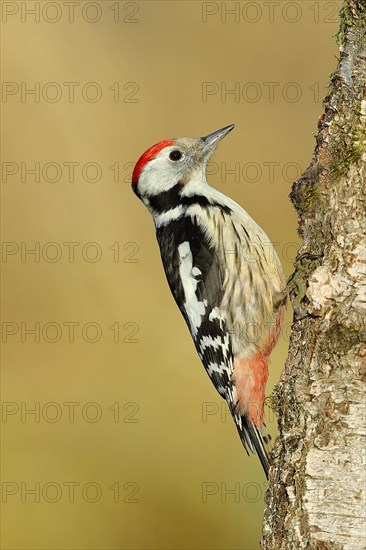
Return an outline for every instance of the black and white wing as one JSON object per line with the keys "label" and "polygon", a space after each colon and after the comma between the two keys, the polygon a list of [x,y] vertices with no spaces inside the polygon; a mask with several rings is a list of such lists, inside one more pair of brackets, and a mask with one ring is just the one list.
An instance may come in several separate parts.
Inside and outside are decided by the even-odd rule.
{"label": "black and white wing", "polygon": [[201,228],[189,217],[184,217],[163,228],[157,230],[157,236],[160,247],[164,268],[171,291],[187,323],[197,350],[206,370],[219,393],[225,397],[231,386],[231,376],[233,368],[233,357],[231,343],[231,338],[224,321],[220,316],[219,307],[222,298],[223,288],[223,277],[215,250],[209,243]]}
{"label": "black and white wing", "polygon": [[235,409],[235,388],[231,379],[233,371],[234,358],[232,348],[232,338],[226,323],[221,314],[219,308],[223,295],[223,287],[224,273],[215,250],[198,224],[189,217],[185,216],[167,225],[157,229],[157,237],[161,252],[162,260],[169,285],[176,302],[184,317],[189,328],[199,356],[209,376],[220,395],[225,398],[235,422],[245,449],[254,452],[255,445],[249,432],[246,419],[237,413]]}

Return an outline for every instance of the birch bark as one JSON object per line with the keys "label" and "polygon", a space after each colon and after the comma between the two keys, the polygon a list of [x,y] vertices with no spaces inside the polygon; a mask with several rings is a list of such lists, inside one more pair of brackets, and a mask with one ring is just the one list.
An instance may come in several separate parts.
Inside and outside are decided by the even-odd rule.
{"label": "birch bark", "polygon": [[298,181],[294,183],[290,197],[299,215],[299,232],[302,239],[300,254],[309,253],[321,255],[315,260],[297,262],[297,280],[302,280],[306,293],[301,307],[313,316],[293,322],[289,353],[284,371],[272,399],[279,418],[279,435],[274,448],[274,464],[271,469],[261,545],[263,550],[332,549],[346,550],[366,548],[365,529],[365,452],[366,298],[365,293],[366,237],[365,185],[366,177],[366,0],[345,0],[340,15],[340,30],[338,34],[340,57],[337,69],[331,78],[329,93],[324,102],[325,111],[319,120],[315,151],[310,165]]}

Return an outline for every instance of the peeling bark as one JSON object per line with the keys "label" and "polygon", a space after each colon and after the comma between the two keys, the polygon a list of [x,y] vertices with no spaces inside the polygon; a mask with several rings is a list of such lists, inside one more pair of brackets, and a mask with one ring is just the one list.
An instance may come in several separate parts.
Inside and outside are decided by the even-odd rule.
{"label": "peeling bark", "polygon": [[296,276],[303,281],[306,291],[301,307],[312,316],[295,320],[292,327],[289,353],[284,371],[272,397],[279,419],[279,433],[273,453],[274,463],[271,468],[261,544],[264,550],[305,549],[366,549],[365,528],[365,441],[366,317],[365,274],[366,262],[365,183],[366,179],[366,0],[345,0],[340,15],[340,60],[336,71],[331,78],[330,92],[324,101],[325,111],[318,123],[318,134],[312,162],[299,180],[294,183],[290,196],[299,216],[299,232],[302,238],[300,254],[309,253],[320,255],[316,260],[298,262]]}

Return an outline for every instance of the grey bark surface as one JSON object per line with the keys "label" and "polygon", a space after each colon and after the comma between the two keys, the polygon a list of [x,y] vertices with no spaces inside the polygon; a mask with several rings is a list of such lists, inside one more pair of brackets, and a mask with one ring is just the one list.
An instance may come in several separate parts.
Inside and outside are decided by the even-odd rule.
{"label": "grey bark surface", "polygon": [[[279,420],[279,434],[273,452],[273,464],[270,473],[261,545],[264,550],[331,549],[342,550],[366,548],[365,529],[365,451],[366,309],[365,284],[366,252],[365,195],[366,165],[366,0],[346,0],[341,10],[339,35],[340,55],[337,71],[332,75],[328,95],[324,101],[325,112],[319,120],[315,151],[310,165],[298,181],[294,182],[290,196],[299,216],[299,232],[302,239],[300,254],[309,253],[321,255],[318,259],[298,261],[297,266],[297,280],[302,280],[306,293],[301,306],[311,317],[295,320],[292,327],[289,352],[285,368],[272,398]],[[298,285],[299,300],[302,285]]]}

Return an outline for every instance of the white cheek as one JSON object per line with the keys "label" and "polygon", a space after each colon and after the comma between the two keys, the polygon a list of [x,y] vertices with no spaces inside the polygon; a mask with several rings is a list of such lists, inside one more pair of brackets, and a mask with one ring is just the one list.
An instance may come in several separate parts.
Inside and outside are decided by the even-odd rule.
{"label": "white cheek", "polygon": [[179,177],[179,172],[171,164],[167,159],[156,159],[146,164],[139,178],[139,182],[138,184],[140,193],[148,195],[155,195],[168,190],[178,183]]}

